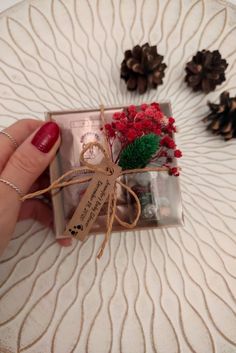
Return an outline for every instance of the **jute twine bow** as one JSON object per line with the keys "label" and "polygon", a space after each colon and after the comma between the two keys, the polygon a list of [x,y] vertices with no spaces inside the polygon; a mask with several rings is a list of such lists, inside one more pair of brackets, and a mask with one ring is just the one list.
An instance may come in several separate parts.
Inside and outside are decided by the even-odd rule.
{"label": "jute twine bow", "polygon": [[[112,227],[115,219],[123,227],[127,229],[133,229],[137,225],[141,212],[141,207],[139,199],[135,192],[127,185],[120,180],[122,176],[130,174],[149,172],[168,171],[168,167],[145,167],[147,168],[134,169],[121,171],[114,184],[113,191],[109,194],[107,206],[107,217],[106,224],[107,228],[105,236],[100,249],[96,258],[101,258],[112,231]],[[105,142],[104,146],[97,142],[88,143],[83,149],[80,156],[81,167],[76,168],[65,173],[57,179],[47,188],[26,195],[20,200],[24,201],[44,194],[50,191],[72,185],[90,182],[93,176],[82,177],[88,172],[93,173],[101,173],[105,175],[111,175],[112,171],[106,167],[106,161],[111,161],[111,153],[108,142],[107,137],[105,132]],[[123,188],[134,198],[136,205],[136,215],[132,223],[128,223],[124,221],[116,214],[117,196],[117,184]],[[97,147],[103,154],[105,163],[96,165],[91,164],[85,160],[85,153],[93,147]],[[104,107],[101,105],[101,118],[104,124],[105,121],[104,116]]]}

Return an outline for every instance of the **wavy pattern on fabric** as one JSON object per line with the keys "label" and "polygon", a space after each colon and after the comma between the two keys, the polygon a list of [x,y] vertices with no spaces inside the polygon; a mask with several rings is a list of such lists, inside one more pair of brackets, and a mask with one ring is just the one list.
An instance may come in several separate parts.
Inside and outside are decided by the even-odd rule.
{"label": "wavy pattern on fabric", "polygon": [[[236,60],[236,8],[225,5],[223,1],[205,0],[65,0],[27,0],[0,16],[0,127],[4,127],[22,118],[44,119],[44,111],[96,107],[101,103],[108,106],[149,101],[171,101],[179,130],[176,141],[183,151],[181,180],[186,226],[182,228],[118,234],[112,235],[110,244],[101,261],[96,261],[96,254],[101,242],[101,237],[91,237],[83,244],[75,244],[69,249],[60,249],[49,231],[31,221],[20,225],[0,263],[0,351],[39,353],[96,353],[236,353],[236,187],[235,183],[236,163],[235,141],[223,142],[220,138],[209,135],[200,119],[207,113],[206,100],[217,101],[220,93],[226,89],[236,95]],[[158,52],[164,55],[168,67],[163,85],[156,91],[150,91],[142,96],[127,92],[124,82],[120,81],[119,72],[124,50],[147,41],[158,44]],[[184,82],[184,66],[197,50],[206,48],[212,50],[218,48],[229,63],[226,74],[228,80],[208,96],[192,93]]]}

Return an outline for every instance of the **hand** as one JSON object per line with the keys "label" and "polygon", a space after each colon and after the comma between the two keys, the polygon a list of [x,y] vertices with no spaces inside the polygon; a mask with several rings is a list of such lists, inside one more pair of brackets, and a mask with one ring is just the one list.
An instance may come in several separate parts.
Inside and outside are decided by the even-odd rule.
{"label": "hand", "polygon": [[[17,186],[24,195],[30,191],[36,191],[36,188],[45,187],[45,172],[44,172],[54,157],[60,144],[60,134],[59,127],[54,123],[45,123],[29,119],[19,121],[6,129],[4,131],[14,138],[19,147],[14,146],[14,142],[5,135],[0,134],[0,179],[6,180]],[[24,202],[20,202],[20,195],[14,189],[0,181],[0,256],[9,242],[14,231],[17,221],[32,218],[51,228],[53,221],[52,212],[48,205],[39,200],[28,200]],[[71,245],[71,239],[63,239],[58,242],[63,246]]]}

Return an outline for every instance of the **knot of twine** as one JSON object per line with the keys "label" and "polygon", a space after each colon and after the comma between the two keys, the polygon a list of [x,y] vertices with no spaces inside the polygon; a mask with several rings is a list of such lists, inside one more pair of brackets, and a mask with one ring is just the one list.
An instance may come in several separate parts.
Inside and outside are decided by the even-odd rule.
{"label": "knot of twine", "polygon": [[[142,168],[126,170],[122,170],[115,181],[113,189],[108,198],[106,226],[107,228],[105,236],[97,256],[100,259],[109,240],[112,230],[114,219],[123,227],[127,229],[134,229],[138,222],[141,214],[141,207],[139,199],[135,192],[127,185],[119,179],[124,175],[147,172],[169,171],[167,167],[145,167],[147,168]],[[83,166],[70,170],[51,183],[47,188],[28,194],[21,198],[21,202],[44,194],[53,190],[76,184],[80,184],[90,182],[93,176],[82,177],[86,172],[95,173],[101,173],[105,175],[112,175],[113,171],[109,168],[106,167],[106,161],[110,163],[112,159],[108,143],[107,137],[105,134],[105,146],[104,146],[97,142],[88,143],[83,149],[80,156],[80,161]],[[136,205],[136,215],[133,221],[130,224],[124,221],[116,214],[117,196],[117,183],[123,188],[134,198]],[[86,161],[85,157],[85,153],[93,147],[97,147],[103,154],[103,163],[101,164],[94,165]],[[101,118],[104,123],[104,107],[101,105]],[[77,177],[79,173],[80,177]]]}

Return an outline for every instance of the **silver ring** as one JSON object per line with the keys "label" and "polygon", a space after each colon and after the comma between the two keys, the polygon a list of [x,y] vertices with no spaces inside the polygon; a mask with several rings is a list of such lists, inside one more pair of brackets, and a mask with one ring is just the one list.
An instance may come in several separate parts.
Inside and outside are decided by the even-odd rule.
{"label": "silver ring", "polygon": [[11,182],[7,180],[0,178],[0,183],[3,183],[11,188],[18,193],[19,196],[22,197],[24,196],[24,194],[19,187],[14,184]]}
{"label": "silver ring", "polygon": [[3,130],[1,132],[0,130],[0,134],[3,134],[4,135],[11,141],[15,148],[18,148],[19,146],[17,142],[14,137],[13,137],[7,132]]}

